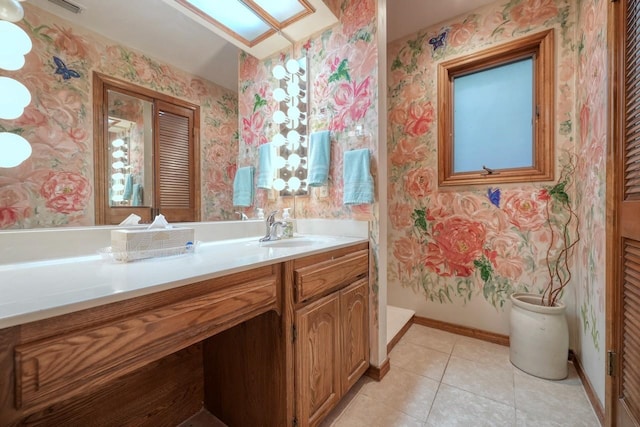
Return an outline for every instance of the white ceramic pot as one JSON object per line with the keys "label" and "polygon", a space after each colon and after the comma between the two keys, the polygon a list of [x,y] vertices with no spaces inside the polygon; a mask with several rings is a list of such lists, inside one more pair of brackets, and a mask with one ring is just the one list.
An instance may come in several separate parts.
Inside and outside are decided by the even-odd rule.
{"label": "white ceramic pot", "polygon": [[542,306],[540,295],[520,293],[511,294],[512,307],[510,317],[510,361],[518,368],[532,375],[547,379],[557,380],[566,378],[568,374],[568,360],[569,338],[568,325],[565,313],[567,307],[559,301],[554,307]]}

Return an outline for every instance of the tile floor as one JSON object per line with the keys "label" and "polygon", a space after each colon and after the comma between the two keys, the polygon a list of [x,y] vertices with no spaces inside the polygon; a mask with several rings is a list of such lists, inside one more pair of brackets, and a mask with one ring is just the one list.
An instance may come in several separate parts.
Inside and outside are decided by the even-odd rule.
{"label": "tile floor", "polygon": [[529,375],[512,366],[509,360],[509,349],[506,347],[414,324],[391,352],[391,370],[380,383],[363,376],[321,426],[345,427],[476,426],[525,426],[546,427],[600,426],[574,368],[571,364],[569,377],[561,381],[545,381]]}

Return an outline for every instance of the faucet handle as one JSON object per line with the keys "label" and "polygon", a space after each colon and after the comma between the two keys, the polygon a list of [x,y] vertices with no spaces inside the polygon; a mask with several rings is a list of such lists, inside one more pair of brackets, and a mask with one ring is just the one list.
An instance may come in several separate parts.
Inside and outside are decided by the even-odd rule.
{"label": "faucet handle", "polygon": [[269,223],[273,223],[275,220],[275,216],[279,211],[277,210],[273,210],[275,211],[270,212],[267,218],[267,222]]}

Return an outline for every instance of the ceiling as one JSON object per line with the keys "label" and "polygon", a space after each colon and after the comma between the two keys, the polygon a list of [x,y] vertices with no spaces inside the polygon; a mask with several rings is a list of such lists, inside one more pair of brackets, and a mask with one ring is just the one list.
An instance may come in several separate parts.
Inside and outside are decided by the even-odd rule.
{"label": "ceiling", "polygon": [[[28,2],[68,20],[90,29],[108,38],[141,51],[152,57],[169,63],[188,72],[205,78],[231,90],[238,91],[238,48],[176,10],[162,0],[69,0],[83,9],[82,13],[74,14],[46,0],[28,0]],[[387,0],[388,41],[392,41],[492,2],[496,0]]]}

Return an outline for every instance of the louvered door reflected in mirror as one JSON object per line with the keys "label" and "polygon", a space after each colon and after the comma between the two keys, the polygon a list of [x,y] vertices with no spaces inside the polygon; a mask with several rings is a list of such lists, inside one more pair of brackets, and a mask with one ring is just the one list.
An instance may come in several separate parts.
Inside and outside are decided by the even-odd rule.
{"label": "louvered door reflected in mirror", "polygon": [[94,112],[95,152],[96,224],[117,224],[133,213],[139,215],[143,222],[150,222],[158,213],[162,213],[170,222],[199,221],[199,184],[198,137],[199,107],[188,103],[96,73],[94,77]]}

